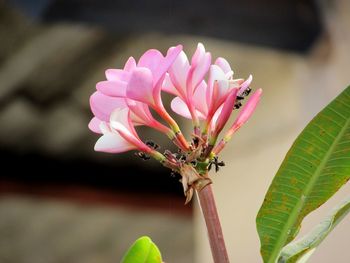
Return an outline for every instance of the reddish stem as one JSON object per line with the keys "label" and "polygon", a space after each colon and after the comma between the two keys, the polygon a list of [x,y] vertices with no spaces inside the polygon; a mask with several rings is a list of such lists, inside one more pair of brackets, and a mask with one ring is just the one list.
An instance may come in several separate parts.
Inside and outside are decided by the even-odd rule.
{"label": "reddish stem", "polygon": [[229,263],[228,255],[226,249],[223,235],[220,222],[217,211],[213,193],[211,185],[209,184],[199,191],[197,191],[199,201],[201,208],[205,221],[208,233],[209,240],[214,263]]}

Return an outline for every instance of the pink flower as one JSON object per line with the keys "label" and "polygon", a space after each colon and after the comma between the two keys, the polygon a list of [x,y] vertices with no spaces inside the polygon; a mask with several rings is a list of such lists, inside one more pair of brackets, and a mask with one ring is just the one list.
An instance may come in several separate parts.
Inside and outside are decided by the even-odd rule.
{"label": "pink flower", "polygon": [[120,97],[111,97],[104,94],[98,91],[95,91],[90,98],[90,103],[91,109],[95,117],[91,120],[89,124],[89,128],[93,131],[97,133],[102,133],[102,131],[100,127],[101,122],[109,122],[110,116],[114,109],[119,108],[123,108],[127,107],[127,105],[125,99]]}
{"label": "pink flower", "polygon": [[[151,156],[166,166],[182,175],[185,193],[190,195],[197,180],[205,180],[205,184],[210,183],[210,179],[201,175],[204,169],[209,170],[213,164],[222,166],[224,162],[219,162],[217,156],[238,129],[250,118],[258,103],[262,93],[261,88],[254,92],[244,105],[244,99],[250,94],[252,78],[251,74],[246,80],[233,78],[234,73],[229,64],[224,58],[218,58],[211,65],[211,54],[207,52],[202,44],[198,44],[197,48],[190,61],[180,45],[170,48],[164,57],[160,51],[153,49],[146,51],[137,62],[133,57],[129,58],[123,69],[109,69],[105,72],[106,80],[97,83],[96,87],[97,91],[90,97],[91,109],[94,115],[88,126],[91,130],[102,135],[96,143],[95,150],[104,152],[119,153],[132,150],[140,151],[139,156],[144,157]],[[158,150],[158,146],[153,142],[143,142],[138,135],[135,128],[141,124],[157,130],[167,135],[179,149],[179,153],[173,153],[167,149],[162,155]],[[192,120],[194,131],[190,143],[186,140],[181,131],[179,126],[164,107],[161,95],[162,90],[175,96],[171,103],[172,110],[179,115]],[[230,118],[232,111],[239,111],[236,118],[221,140],[217,143],[219,137]],[[153,118],[150,108],[165,121],[166,125]],[[198,170],[192,165],[198,162],[202,164]],[[192,171],[190,178],[187,171]]]}
{"label": "pink flower", "polygon": [[244,81],[241,79],[233,79],[233,72],[231,68],[226,60],[222,58],[218,58],[214,65],[211,66],[209,75],[208,86],[206,90],[206,101],[208,105],[207,124],[210,124],[215,114],[220,114],[221,110],[220,108],[235,88],[237,90],[236,94],[237,96],[241,85]]}
{"label": "pink flower", "polygon": [[[163,80],[168,69],[174,61],[183,47],[179,46],[169,49],[166,58],[157,50],[151,49],[143,54],[137,64],[134,58],[130,57],[126,63],[123,70],[117,69],[110,69],[106,71],[106,76],[107,80],[97,83],[96,87],[97,91],[91,96],[90,101],[91,108],[95,116],[89,125],[90,129],[95,132],[101,133],[99,126],[101,121],[107,121],[113,109],[118,108],[129,108],[131,112],[131,119],[134,125],[146,125],[168,135],[168,137],[175,141],[183,149],[187,149],[188,147],[176,123],[166,111],[162,103],[160,91]],[[171,128],[167,127],[155,119],[148,108],[151,107],[164,119],[168,122]]]}
{"label": "pink flower", "polygon": [[[202,44],[199,44],[195,54],[192,60],[202,60],[190,66],[184,52],[181,52],[171,68],[169,70],[169,74],[164,81],[163,90],[173,94],[176,96],[171,103],[171,107],[175,112],[184,117],[189,119],[198,118],[206,121],[205,133],[215,129],[216,121],[221,112],[223,104],[227,100],[228,96],[234,92],[237,96],[241,96],[250,85],[252,78],[251,74],[245,82],[243,79],[233,79],[233,72],[228,62],[223,58],[218,58],[214,65],[210,65],[211,53],[206,53]],[[193,81],[189,80],[193,75],[190,74],[190,68],[195,73],[197,65],[202,65],[198,71],[207,73],[209,68],[208,84],[206,82],[203,74],[196,74],[196,76],[201,76],[201,78],[196,78],[195,85],[187,85]],[[226,117],[230,117],[227,115],[228,106],[226,106]],[[233,95],[230,101],[234,102],[235,100]],[[216,129],[217,134],[222,129]],[[220,125],[223,129],[222,122],[222,117]]]}
{"label": "pink flower", "polygon": [[[128,98],[126,102],[133,112],[132,119],[135,119],[136,123],[155,127],[164,131],[164,128],[154,119],[149,111],[148,106],[150,106],[163,113],[163,107],[160,95],[161,83],[163,80],[166,72],[176,58],[182,48],[180,45],[168,51],[166,58],[157,50],[151,49],[144,53],[137,64],[134,58],[130,57],[126,63],[123,70],[117,69],[110,69],[106,71],[106,76],[107,80],[97,83],[96,89],[103,94],[109,97],[124,98]],[[94,97],[90,99],[92,109],[99,103],[94,102]]]}
{"label": "pink flower", "polygon": [[109,124],[105,122],[100,122],[100,129],[103,134],[98,140],[95,145],[95,150],[98,151],[113,153],[119,153],[132,150],[137,150],[142,152],[151,156],[157,160],[163,162],[165,157],[141,141],[132,123],[130,115],[130,110],[127,108],[117,108],[111,113]]}
{"label": "pink flower", "polygon": [[168,75],[163,86],[163,90],[173,94],[173,95],[178,96],[172,101],[171,106],[174,111],[184,116],[193,120],[195,128],[199,126],[199,122],[198,118],[203,118],[203,113],[201,110],[205,111],[206,109],[201,108],[202,104],[198,102],[198,97],[203,95],[204,78],[210,66],[211,60],[211,54],[205,51],[204,46],[200,43],[199,43],[196,51],[192,57],[190,65],[185,53],[181,52],[173,64],[169,69]]}

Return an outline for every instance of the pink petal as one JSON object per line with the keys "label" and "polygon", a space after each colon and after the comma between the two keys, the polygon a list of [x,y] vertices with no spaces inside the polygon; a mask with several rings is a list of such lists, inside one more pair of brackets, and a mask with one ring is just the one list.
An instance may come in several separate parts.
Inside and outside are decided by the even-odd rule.
{"label": "pink petal", "polygon": [[152,150],[142,142],[138,136],[131,121],[130,116],[130,112],[128,108],[124,108],[126,109],[118,109],[114,111],[111,115],[110,122],[111,127],[117,131],[118,131],[121,136],[130,143],[142,151],[148,152]]}
{"label": "pink petal", "polygon": [[96,85],[96,89],[102,93],[108,96],[117,97],[125,97],[126,95],[126,89],[127,83],[123,81],[118,80],[110,81],[106,80],[108,81],[102,81],[97,83]]}
{"label": "pink petal", "polygon": [[215,65],[211,65],[210,67],[208,84],[207,93],[207,101],[210,102],[212,101],[213,95],[214,85],[216,81],[221,80],[227,80],[227,79],[224,72],[219,66]]}
{"label": "pink petal", "polygon": [[140,58],[137,65],[139,67],[144,67],[149,69],[154,74],[159,65],[163,60],[164,58],[162,54],[159,50],[153,49],[149,49],[151,50],[147,50]]}
{"label": "pink petal", "polygon": [[170,128],[169,128],[156,120],[152,115],[147,104],[139,102],[132,100],[127,100],[128,106],[131,111],[131,119],[134,125],[146,125],[159,131],[163,133],[167,133],[170,132]]}
{"label": "pink petal", "polygon": [[216,123],[221,113],[223,106],[222,104],[217,110],[213,116],[210,122],[210,131],[214,131],[216,126]]}
{"label": "pink petal", "polygon": [[125,108],[123,109],[117,109],[113,111],[110,117],[110,124],[112,128],[118,131],[124,132],[128,134],[133,137],[138,137],[135,130],[133,129],[133,125],[130,119],[130,112],[129,108]]}
{"label": "pink petal", "polygon": [[164,75],[176,58],[181,51],[182,47],[181,45],[177,46],[177,47],[169,49],[167,56],[164,58],[160,51],[159,51],[155,49],[151,49],[145,52],[141,57],[138,63],[138,66],[148,68],[152,73],[154,79],[152,84],[157,85],[158,82]]}
{"label": "pink petal", "polygon": [[134,69],[131,73],[130,79],[127,86],[126,92],[126,96],[131,99],[145,103],[151,105],[155,105],[155,101],[153,95],[153,80],[151,71],[147,68],[139,67]]}
{"label": "pink petal", "polygon": [[178,91],[181,95],[183,97],[185,97],[186,91],[186,82],[188,74],[190,67],[188,59],[186,55],[182,50],[172,65],[169,69],[169,72],[170,78],[172,82],[175,86]]}
{"label": "pink petal", "polygon": [[244,81],[244,79],[240,79],[242,78],[238,79],[235,79],[229,80],[230,86],[230,88],[240,88],[242,84]]}
{"label": "pink petal", "polygon": [[181,98],[177,97],[175,97],[171,102],[171,109],[176,113],[186,118],[191,119],[192,119],[192,117],[188,108],[186,104]]}
{"label": "pink petal", "polygon": [[[186,104],[181,98],[177,97],[176,97],[172,100],[171,105],[171,107],[174,112],[186,118],[191,119],[192,119],[192,117],[188,108]],[[199,118],[203,120],[204,119],[207,117],[201,112],[197,110],[196,109],[196,113]]]}
{"label": "pink petal", "polygon": [[188,75],[187,84],[188,88],[187,86],[188,95],[192,94],[193,92],[201,82],[202,82],[210,67],[211,59],[211,54],[207,52],[208,53],[202,53],[205,52],[204,47],[202,48],[199,46],[202,44],[199,44],[197,50],[194,55],[192,59],[191,69]]}
{"label": "pink petal", "polygon": [[250,97],[246,103],[242,108],[237,117],[232,127],[230,128],[234,131],[241,127],[244,123],[246,123],[253,113],[261,97],[262,93],[262,89],[259,89],[253,93]]}
{"label": "pink petal", "polygon": [[124,98],[116,98],[108,96],[105,95],[98,91],[94,93],[93,93],[90,98],[90,103],[91,109],[94,115],[99,119],[103,121],[107,121],[108,123],[111,113],[117,108],[123,108],[127,107],[126,103]]}
{"label": "pink petal", "polygon": [[192,66],[194,64],[196,65],[200,63],[205,55],[205,48],[203,44],[202,43],[198,43],[197,48],[195,52],[192,57],[191,62]]}
{"label": "pink petal", "polygon": [[141,126],[146,125],[144,121],[137,116],[134,112],[131,112],[130,115],[130,117],[134,126],[136,127],[137,126]]}
{"label": "pink petal", "polygon": [[178,91],[174,86],[172,82],[168,73],[166,73],[162,86],[162,90],[173,95],[178,96],[179,96],[179,92]]}
{"label": "pink petal", "polygon": [[159,65],[157,69],[156,70],[153,81],[154,86],[153,95],[155,102],[159,107],[163,107],[162,101],[161,98],[161,91],[162,87],[161,84],[163,83],[166,72],[175,60],[181,51],[183,46],[179,45],[177,46],[169,49],[166,56],[163,61]]}
{"label": "pink petal", "polygon": [[89,123],[88,126],[89,129],[94,132],[100,134],[102,134],[102,131],[100,129],[100,124],[102,121],[95,117],[93,117]]}
{"label": "pink petal", "polygon": [[215,97],[217,104],[221,104],[226,98],[231,90],[229,85],[229,81],[227,80],[218,80],[217,83],[217,85],[214,85],[213,100]]}
{"label": "pink petal", "polygon": [[111,129],[109,123],[105,122],[102,121],[99,126],[102,133],[103,134],[108,133],[113,131]]}
{"label": "pink petal", "polygon": [[220,67],[223,71],[225,74],[225,76],[228,72],[232,77],[233,73],[233,72],[229,64],[226,59],[225,59],[221,57],[220,57],[216,59],[215,64],[216,65]]}
{"label": "pink petal", "polygon": [[107,69],[105,72],[105,73],[107,80],[114,81],[128,81],[130,76],[130,73],[124,70],[118,69]]}
{"label": "pink petal", "polygon": [[157,69],[157,74],[155,77],[155,82],[156,84],[169,69],[182,51],[182,45],[179,45],[175,47],[171,47],[168,51],[166,56],[163,61],[163,63],[159,64],[159,66]]}
{"label": "pink petal", "polygon": [[109,132],[111,133],[106,133],[98,139],[98,140],[95,145],[94,149],[95,151],[113,153],[119,153],[129,151],[135,149],[136,149],[136,147],[127,141],[117,133],[113,132]]}
{"label": "pink petal", "polygon": [[216,123],[215,131],[214,132],[215,136],[216,136],[221,132],[224,127],[226,123],[230,117],[235,103],[238,90],[239,89],[232,89],[229,94],[223,105],[223,107],[217,120]]}
{"label": "pink petal", "polygon": [[251,83],[253,78],[252,75],[248,75],[250,76],[241,84],[240,89],[238,93],[239,96],[242,95],[243,92],[249,87]]}
{"label": "pink petal", "polygon": [[132,118],[133,122],[135,119],[138,123],[142,123],[143,125],[147,125],[153,121],[154,119],[151,113],[147,104],[140,102],[128,99],[127,102],[127,104],[129,108],[132,112],[133,113]]}
{"label": "pink petal", "polygon": [[211,103],[209,106],[208,114],[208,118],[212,117],[213,115],[224,102],[229,94],[230,89],[228,89],[229,86],[228,81],[224,80],[219,80],[221,81],[216,81],[214,84],[212,97],[211,99]]}
{"label": "pink petal", "polygon": [[221,68],[216,65],[212,65],[210,69],[210,73],[209,77],[207,93],[207,99],[210,103],[209,111],[209,115],[213,115],[224,101],[225,101],[229,93],[232,89],[234,82],[230,81],[226,78],[225,74]]}
{"label": "pink petal", "polygon": [[205,81],[202,81],[198,86],[193,96],[193,102],[195,106],[196,109],[202,113],[202,115],[207,116],[208,112],[208,106],[206,98],[206,93],[207,85]]}
{"label": "pink petal", "polygon": [[129,72],[135,68],[136,66],[136,62],[134,58],[133,57],[129,57],[129,58],[125,64],[124,69],[124,70]]}

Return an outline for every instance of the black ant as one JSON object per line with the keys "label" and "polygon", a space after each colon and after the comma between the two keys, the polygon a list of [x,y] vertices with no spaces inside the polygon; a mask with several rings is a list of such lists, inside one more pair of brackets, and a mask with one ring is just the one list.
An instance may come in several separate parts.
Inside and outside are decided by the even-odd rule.
{"label": "black ant", "polygon": [[[134,154],[143,160],[146,161],[150,159],[150,156],[147,154],[143,152],[138,152],[136,153]],[[151,148],[155,149],[155,150],[160,148],[160,146],[154,142],[150,140],[146,141],[145,144]]]}
{"label": "black ant", "polygon": [[146,145],[154,149],[155,150],[159,149],[160,147],[160,146],[151,140],[147,140],[145,143]]}
{"label": "black ant", "polygon": [[250,93],[253,90],[249,87],[245,89],[242,93],[243,94],[237,95],[236,100],[234,107],[234,109],[239,109],[242,105],[241,101],[245,99],[245,97],[247,97]]}
{"label": "black ant", "polygon": [[143,152],[138,152],[136,153],[134,154],[143,160],[146,161],[150,159],[150,156],[147,154]]}
{"label": "black ant", "polygon": [[236,101],[234,107],[234,109],[239,109],[242,105],[242,103],[238,101]]}
{"label": "black ant", "polygon": [[241,95],[241,96],[245,97],[249,95],[251,93],[252,89],[249,87],[245,89]]}
{"label": "black ant", "polygon": [[219,163],[218,158],[216,155],[212,160],[210,160],[208,168],[209,172],[211,169],[213,164],[215,167],[215,172],[218,172],[220,168],[221,167],[225,166],[225,163],[222,161],[220,161]]}
{"label": "black ant", "polygon": [[177,153],[174,154],[174,156],[177,160],[181,162],[185,162],[187,158],[185,154],[180,150],[182,149],[178,149]]}

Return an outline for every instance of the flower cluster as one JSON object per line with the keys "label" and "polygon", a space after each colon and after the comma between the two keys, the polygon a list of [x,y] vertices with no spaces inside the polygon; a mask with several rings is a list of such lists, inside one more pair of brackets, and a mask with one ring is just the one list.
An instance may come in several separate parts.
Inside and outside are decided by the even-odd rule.
{"label": "flower cluster", "polygon": [[[115,153],[137,150],[140,157],[147,158],[152,157],[182,176],[181,182],[188,202],[191,198],[194,189],[199,190],[211,182],[208,176],[208,171],[214,164],[216,168],[225,164],[218,161],[218,155],[232,136],[249,118],[253,112],[260,98],[262,90],[258,88],[242,107],[242,102],[250,94],[252,75],[245,79],[234,79],[232,70],[228,62],[223,58],[217,58],[213,65],[210,52],[206,52],[203,44],[199,44],[190,61],[182,50],[182,46],[171,47],[165,56],[157,50],[153,49],[146,51],[137,62],[130,56],[123,69],[108,69],[105,74],[107,80],[99,82],[96,86],[97,91],[90,97],[90,104],[94,117],[88,125],[91,130],[102,135],[98,140],[95,146],[96,151]],[[157,144],[150,142],[143,142],[138,135],[135,126],[144,125],[157,130],[166,135],[180,149],[175,153],[167,150],[163,153],[159,152]],[[189,141],[183,135],[179,126],[164,107],[161,96],[162,91],[175,95],[171,103],[171,108],[175,113],[192,120],[193,132]],[[239,111],[235,120],[220,140],[218,138],[233,111]],[[159,121],[151,114],[151,108],[164,122]]]}

